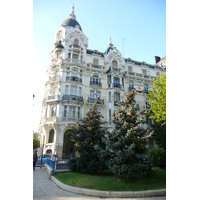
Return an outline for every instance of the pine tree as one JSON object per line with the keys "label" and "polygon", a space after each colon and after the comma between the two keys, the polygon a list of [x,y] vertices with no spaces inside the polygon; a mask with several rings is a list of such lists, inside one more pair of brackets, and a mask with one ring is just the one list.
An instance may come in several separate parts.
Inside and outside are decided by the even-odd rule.
{"label": "pine tree", "polygon": [[105,145],[102,141],[102,136],[103,138],[106,132],[106,129],[102,128],[101,122],[101,118],[104,117],[99,113],[97,111],[97,103],[99,99],[98,97],[96,101],[96,102],[93,106],[93,107],[86,115],[81,123],[78,123],[78,128],[74,130],[74,135],[72,136],[72,140],[75,144],[75,149],[79,154],[80,156],[70,161],[69,166],[71,170],[76,171],[83,173],[96,173],[98,169],[103,169],[105,166],[101,159],[100,158],[99,152],[103,149],[105,149]]}
{"label": "pine tree", "polygon": [[123,106],[123,109],[115,110],[112,115],[114,117],[114,121],[115,127],[112,133],[108,134],[107,140],[105,140],[106,146],[106,150],[101,152],[103,156],[108,158],[107,163],[108,167],[112,170],[116,177],[121,177],[127,179],[135,179],[139,178],[143,174],[152,172],[151,167],[150,161],[147,160],[144,156],[145,153],[147,153],[146,144],[147,144],[147,140],[151,135],[148,131],[141,128],[143,121],[140,117],[139,113],[136,109],[136,103],[134,99],[135,93],[133,89],[127,96],[125,92],[126,97],[124,102],[119,102],[118,104]]}

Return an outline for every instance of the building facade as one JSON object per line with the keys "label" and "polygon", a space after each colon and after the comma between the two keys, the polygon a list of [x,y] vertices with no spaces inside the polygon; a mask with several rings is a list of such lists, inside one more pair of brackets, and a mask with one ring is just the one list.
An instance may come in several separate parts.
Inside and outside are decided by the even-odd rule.
{"label": "building facade", "polygon": [[[44,146],[43,153],[54,153],[63,158],[68,158],[75,155],[70,138],[73,133],[72,127],[77,125],[76,122],[81,120],[92,107],[98,96],[99,98],[97,105],[100,113],[104,116],[105,124],[109,131],[113,130],[112,117],[112,111],[121,108],[117,104],[118,101],[124,100],[124,92],[129,92],[134,88],[143,92],[136,94],[135,99],[141,112],[147,109],[145,95],[152,86],[153,78],[156,78],[159,73],[163,73],[164,69],[156,65],[151,65],[144,62],[140,62],[127,58],[123,58],[122,54],[117,49],[111,42],[111,37],[105,52],[100,52],[97,50],[88,49],[88,38],[83,32],[81,27],[77,20],[74,11],[74,6],[72,6],[71,11],[67,19],[61,25],[55,34],[54,42],[50,56],[50,64],[46,71],[46,76],[45,93],[42,105],[41,119],[39,131],[40,135],[44,140]],[[144,127],[148,125],[149,121],[144,114],[143,117],[148,121]],[[153,141],[149,141],[149,146],[154,146]]]}

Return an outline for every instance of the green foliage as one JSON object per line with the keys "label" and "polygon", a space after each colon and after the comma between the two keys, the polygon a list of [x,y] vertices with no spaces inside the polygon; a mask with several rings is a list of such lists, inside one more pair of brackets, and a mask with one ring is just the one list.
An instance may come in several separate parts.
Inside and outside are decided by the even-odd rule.
{"label": "green foliage", "polygon": [[78,123],[78,128],[74,130],[74,135],[72,136],[72,140],[74,143],[75,150],[79,152],[80,156],[80,157],[70,160],[69,166],[72,171],[77,171],[83,173],[96,173],[98,169],[102,169],[106,166],[105,165],[103,161],[100,157],[100,150],[105,149],[105,145],[102,141],[102,137],[103,138],[107,131],[101,126],[101,117],[103,117],[99,112],[98,114],[96,106],[97,108],[96,102],[93,107],[93,109],[88,112],[81,123]]}
{"label": "green foliage", "polygon": [[165,169],[166,167],[166,150],[165,150],[162,148],[155,148],[157,149],[150,150],[149,153],[149,157],[152,161],[154,166],[155,166]]}
{"label": "green foliage", "polygon": [[39,147],[40,147],[40,142],[37,138],[33,138],[33,149],[35,149]]}
{"label": "green foliage", "polygon": [[115,176],[120,177],[127,179],[139,179],[142,175],[146,173],[150,174],[152,172],[151,167],[151,163],[144,155],[147,151],[146,147],[147,139],[152,135],[147,133],[147,131],[141,128],[143,121],[140,117],[139,113],[136,110],[136,104],[134,107],[133,104],[135,102],[134,97],[135,95],[133,89],[126,97],[125,102],[121,102],[117,104],[123,105],[123,109],[119,109],[113,113],[115,127],[113,132],[108,134],[108,139],[103,138],[106,145],[106,149],[101,151],[101,155],[106,162],[108,166],[113,172]]}
{"label": "green foliage", "polygon": [[163,126],[165,123],[166,125],[166,73],[164,73],[159,75],[158,75],[157,79],[153,79],[153,88],[149,89],[147,95],[145,95],[148,101],[148,105],[150,106],[150,111],[146,111],[146,115],[147,114],[158,123],[161,122]]}
{"label": "green foliage", "polygon": [[154,133],[152,135],[152,139],[154,139],[156,143],[157,146],[161,148],[164,148],[166,151],[166,124],[165,124],[161,126],[161,123],[153,122],[155,123],[151,125],[154,131]]}

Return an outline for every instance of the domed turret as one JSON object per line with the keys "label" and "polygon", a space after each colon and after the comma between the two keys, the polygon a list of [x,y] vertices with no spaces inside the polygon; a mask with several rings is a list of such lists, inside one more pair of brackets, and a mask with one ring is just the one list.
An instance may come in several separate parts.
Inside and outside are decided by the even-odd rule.
{"label": "domed turret", "polygon": [[69,27],[74,27],[74,28],[78,25],[80,30],[82,31],[82,29],[80,25],[76,20],[76,15],[74,13],[74,4],[71,8],[71,10],[70,14],[69,14],[67,19],[66,20],[62,22],[61,26],[66,27],[71,26]]}

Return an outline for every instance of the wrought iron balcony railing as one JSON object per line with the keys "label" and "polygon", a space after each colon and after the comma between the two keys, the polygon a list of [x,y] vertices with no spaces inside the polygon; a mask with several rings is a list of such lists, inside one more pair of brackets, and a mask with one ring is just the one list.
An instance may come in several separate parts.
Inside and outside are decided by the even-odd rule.
{"label": "wrought iron balcony railing", "polygon": [[66,77],[66,81],[74,81],[82,83],[82,79],[78,77],[74,76],[68,76],[70,77]]}
{"label": "wrought iron balcony railing", "polygon": [[90,81],[90,85],[95,85],[101,87],[102,87],[102,83],[97,81]]}
{"label": "wrought iron balcony railing", "polygon": [[120,101],[114,101],[114,106],[119,106],[117,103]]}
{"label": "wrought iron balcony railing", "polygon": [[[95,103],[96,101],[96,99],[92,98],[88,98],[88,103]],[[98,104],[104,105],[104,100],[100,100],[100,98],[97,103]]]}
{"label": "wrought iron balcony railing", "polygon": [[69,104],[69,101],[77,101],[79,105],[80,102],[84,103],[83,102],[83,97],[82,97],[75,95],[63,95],[62,100],[63,101],[64,100],[68,101]]}
{"label": "wrought iron balcony railing", "polygon": [[120,88],[122,87],[122,85],[118,83],[113,83],[113,87]]}

